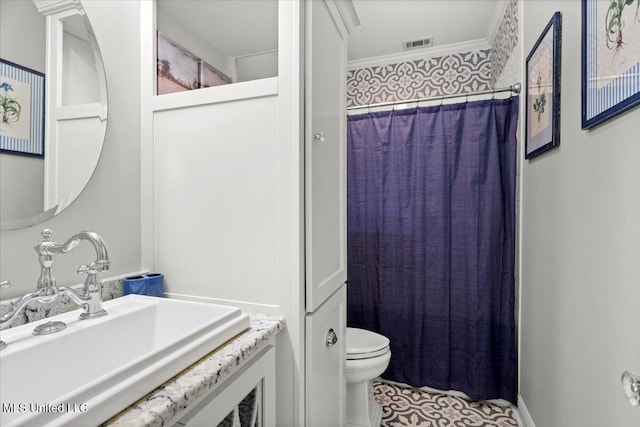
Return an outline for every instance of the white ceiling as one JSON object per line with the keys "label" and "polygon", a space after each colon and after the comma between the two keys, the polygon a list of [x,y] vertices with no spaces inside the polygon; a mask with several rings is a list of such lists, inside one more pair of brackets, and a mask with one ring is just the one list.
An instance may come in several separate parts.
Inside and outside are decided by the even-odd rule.
{"label": "white ceiling", "polygon": [[[353,0],[361,25],[354,28],[349,38],[349,61],[403,52],[402,42],[432,36],[434,37],[434,47],[486,38],[496,21],[494,17],[502,0]],[[421,48],[426,52],[430,48]]]}
{"label": "white ceiling", "polygon": [[181,23],[187,28],[208,42],[219,52],[231,57],[235,57],[277,49],[278,17],[277,0],[216,0],[212,1],[194,0],[157,0],[158,7],[162,13],[167,13],[176,21]]}
{"label": "white ceiling", "polygon": [[[495,16],[504,0],[353,0],[361,25],[353,28],[349,38],[349,61],[403,52],[402,42],[430,36],[434,37],[433,48],[480,39],[484,40],[498,21]],[[158,7],[209,42],[219,51],[231,57],[277,49],[277,0],[158,0]],[[430,48],[422,48],[426,52]]]}

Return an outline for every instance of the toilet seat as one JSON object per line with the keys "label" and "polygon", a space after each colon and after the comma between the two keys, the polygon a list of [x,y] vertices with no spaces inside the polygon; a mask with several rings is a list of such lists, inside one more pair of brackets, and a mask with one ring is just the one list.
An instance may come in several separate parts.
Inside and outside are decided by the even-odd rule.
{"label": "toilet seat", "polygon": [[362,329],[348,327],[346,337],[346,347],[347,360],[356,360],[372,358],[381,356],[389,352],[389,339],[381,335],[374,332]]}

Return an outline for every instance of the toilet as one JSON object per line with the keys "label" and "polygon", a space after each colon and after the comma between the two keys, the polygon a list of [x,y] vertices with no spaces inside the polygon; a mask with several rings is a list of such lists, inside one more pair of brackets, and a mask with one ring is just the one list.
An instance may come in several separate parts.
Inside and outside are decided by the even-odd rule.
{"label": "toilet", "polygon": [[389,363],[391,355],[388,338],[374,332],[362,329],[348,327],[346,334],[346,370],[347,392],[346,410],[348,427],[376,427],[380,426],[382,414],[382,408],[374,399],[372,380],[382,374],[386,369]]}

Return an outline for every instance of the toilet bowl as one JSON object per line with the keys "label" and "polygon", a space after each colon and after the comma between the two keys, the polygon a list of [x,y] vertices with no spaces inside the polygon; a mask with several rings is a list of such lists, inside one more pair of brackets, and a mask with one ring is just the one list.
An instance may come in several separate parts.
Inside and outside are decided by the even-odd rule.
{"label": "toilet bowl", "polygon": [[382,374],[386,369],[389,363],[391,355],[388,338],[374,332],[362,329],[348,327],[346,335],[346,356],[347,406],[347,427],[376,427],[380,425],[382,414],[382,408],[375,400],[371,380]]}

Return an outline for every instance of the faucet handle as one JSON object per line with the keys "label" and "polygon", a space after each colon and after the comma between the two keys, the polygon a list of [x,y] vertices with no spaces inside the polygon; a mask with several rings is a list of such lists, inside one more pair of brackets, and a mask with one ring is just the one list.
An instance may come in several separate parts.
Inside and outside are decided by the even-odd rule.
{"label": "faucet handle", "polygon": [[41,233],[42,238],[41,242],[34,246],[34,250],[42,257],[48,257],[47,260],[52,261],[54,254],[49,252],[49,249],[56,245],[55,243],[51,241],[52,231],[49,229],[44,229]]}
{"label": "faucet handle", "polygon": [[[83,288],[86,295],[97,294],[99,299],[101,300],[102,284],[99,278],[98,279],[98,274],[101,270],[99,265],[94,262],[87,265],[80,266],[77,271],[78,274],[84,273],[88,275],[84,283],[84,287]],[[101,302],[97,306],[92,309],[92,311],[98,311],[102,312],[101,307]]]}
{"label": "faucet handle", "polygon": [[0,282],[0,289],[4,289],[9,287],[11,286],[11,282],[9,280],[5,280]]}
{"label": "faucet handle", "polygon": [[95,264],[97,263],[92,262],[91,264],[85,265],[80,266],[77,270],[77,273],[80,274],[84,273],[87,274],[98,274],[100,270],[99,269],[98,265]]}

